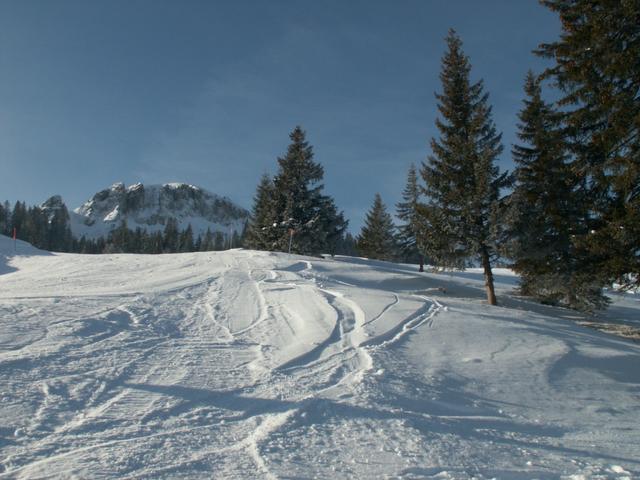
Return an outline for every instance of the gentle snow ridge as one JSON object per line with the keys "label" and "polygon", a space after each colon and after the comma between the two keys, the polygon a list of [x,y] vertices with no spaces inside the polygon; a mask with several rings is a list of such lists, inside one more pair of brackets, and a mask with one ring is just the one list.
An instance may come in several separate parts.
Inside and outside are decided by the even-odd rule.
{"label": "gentle snow ridge", "polygon": [[[256,478],[619,479],[640,477],[638,392],[640,387],[640,344],[576,325],[568,311],[533,304],[510,294],[515,278],[510,271],[495,272],[501,307],[485,306],[481,275],[473,271],[448,274],[418,274],[413,266],[346,258],[322,259],[243,250],[165,255],[79,255],[42,252],[0,235],[0,478]],[[614,300],[613,314],[637,315],[639,308],[627,298]]]}

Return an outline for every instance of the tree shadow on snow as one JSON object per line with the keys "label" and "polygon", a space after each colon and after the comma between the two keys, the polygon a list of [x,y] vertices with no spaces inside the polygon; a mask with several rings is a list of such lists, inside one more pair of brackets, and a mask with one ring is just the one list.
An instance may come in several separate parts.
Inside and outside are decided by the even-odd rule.
{"label": "tree shadow on snow", "polygon": [[[566,432],[561,428],[535,424],[522,423],[501,414],[491,414],[484,408],[484,414],[477,415],[477,408],[470,408],[473,403],[484,402],[480,397],[474,397],[466,393],[447,391],[441,392],[440,405],[436,402],[427,402],[416,404],[414,400],[396,398],[402,408],[381,405],[361,406],[325,398],[309,398],[298,401],[272,398],[251,397],[242,394],[240,390],[220,391],[174,385],[124,383],[125,387],[178,398],[181,402],[163,415],[171,416],[186,412],[194,408],[213,407],[238,413],[229,421],[240,421],[257,416],[278,414],[293,410],[298,411],[288,424],[290,429],[305,428],[311,425],[336,425],[342,420],[401,421],[419,431],[430,440],[435,435],[453,435],[474,441],[503,444],[530,449],[542,449],[565,455],[601,458],[638,464],[637,460],[540,442],[539,437],[560,439]],[[454,395],[458,398],[463,397],[470,407],[448,405],[447,399]],[[447,389],[457,389],[456,384],[447,380]]]}
{"label": "tree shadow on snow", "polygon": [[0,275],[11,273],[17,271],[17,268],[14,267],[9,265],[9,258],[11,258],[1,254],[0,255]]}

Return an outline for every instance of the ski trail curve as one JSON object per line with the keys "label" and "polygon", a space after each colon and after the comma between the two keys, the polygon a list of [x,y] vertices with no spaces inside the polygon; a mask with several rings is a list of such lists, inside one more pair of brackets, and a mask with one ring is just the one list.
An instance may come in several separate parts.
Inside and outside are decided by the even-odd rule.
{"label": "ski trail curve", "polygon": [[435,299],[420,295],[414,295],[424,301],[425,305],[390,330],[382,334],[364,341],[360,346],[373,348],[377,349],[386,347],[400,340],[407,334],[423,325],[432,326],[436,315],[445,307]]}

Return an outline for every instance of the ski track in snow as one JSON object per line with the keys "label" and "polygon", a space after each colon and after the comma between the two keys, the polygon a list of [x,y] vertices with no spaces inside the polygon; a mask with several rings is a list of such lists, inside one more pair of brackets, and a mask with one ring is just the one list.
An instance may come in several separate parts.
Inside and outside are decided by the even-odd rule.
{"label": "ski track in snow", "polygon": [[[640,473],[640,462],[629,453],[640,441],[637,432],[623,430],[638,417],[635,403],[610,405],[607,388],[630,400],[640,379],[631,367],[640,357],[639,347],[532,313],[468,304],[440,292],[438,275],[410,276],[395,266],[381,266],[245,251],[161,256],[91,256],[59,255],[15,259],[16,273],[0,276],[0,414],[0,478],[88,477],[93,478],[251,478],[529,478],[632,478]],[[597,391],[578,360],[584,357],[603,364],[597,378],[617,378],[609,368],[630,368],[630,378]],[[524,371],[534,386],[528,396],[518,396]],[[457,284],[446,276],[447,289],[470,288],[468,278]],[[537,336],[548,327],[557,337]],[[598,434],[598,426],[607,419],[609,427]],[[572,379],[592,386],[582,391]],[[547,366],[531,361],[532,356],[543,358]],[[579,420],[588,414],[584,428]]]}

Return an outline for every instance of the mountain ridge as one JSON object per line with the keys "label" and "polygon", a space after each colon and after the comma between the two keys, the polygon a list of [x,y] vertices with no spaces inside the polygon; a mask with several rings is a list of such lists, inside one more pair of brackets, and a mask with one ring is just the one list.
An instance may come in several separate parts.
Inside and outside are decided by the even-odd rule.
{"label": "mountain ridge", "polygon": [[[223,197],[195,185],[175,182],[145,185],[140,182],[127,186],[122,182],[116,182],[109,187],[99,191],[78,207],[69,211],[69,226],[74,237],[92,239],[105,238],[124,221],[129,229],[139,228],[150,233],[164,230],[168,220],[172,218],[176,220],[178,229],[183,230],[191,225],[194,237],[203,236],[209,229],[212,233],[219,232],[226,236],[241,233],[249,217],[249,212],[236,204],[227,197]],[[49,217],[64,205],[61,195],[53,195],[39,206]]]}

